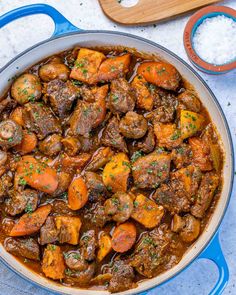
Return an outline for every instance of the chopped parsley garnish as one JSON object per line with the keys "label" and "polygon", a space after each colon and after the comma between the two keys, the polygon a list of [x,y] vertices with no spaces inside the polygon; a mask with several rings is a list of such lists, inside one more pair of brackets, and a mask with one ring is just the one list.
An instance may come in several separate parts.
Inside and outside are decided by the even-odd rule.
{"label": "chopped parsley garnish", "polygon": [[143,156],[143,152],[141,151],[138,151],[134,152],[131,158],[131,162],[133,163],[139,158],[142,156]]}
{"label": "chopped parsley garnish", "polygon": [[180,130],[176,130],[172,136],[169,138],[172,140],[178,140],[176,139],[180,138],[181,134],[181,131]]}
{"label": "chopped parsley garnish", "polygon": [[20,177],[19,182],[20,185],[26,185],[27,184],[26,180],[22,177]]}
{"label": "chopped parsley garnish", "polygon": [[26,206],[25,211],[26,213],[31,214],[33,211],[32,204],[29,204],[29,202]]}
{"label": "chopped parsley garnish", "polygon": [[55,251],[56,249],[56,245],[48,245],[48,249],[52,251]]}

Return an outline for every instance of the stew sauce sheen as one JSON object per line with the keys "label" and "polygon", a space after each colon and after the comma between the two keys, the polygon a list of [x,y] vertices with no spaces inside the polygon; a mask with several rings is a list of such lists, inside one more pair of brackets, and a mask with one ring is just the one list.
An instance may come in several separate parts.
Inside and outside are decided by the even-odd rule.
{"label": "stew sauce sheen", "polygon": [[208,113],[194,89],[171,64],[141,54],[130,49],[93,49],[77,47],[48,58],[13,79],[10,89],[0,102],[0,223],[0,241],[9,252],[33,271],[64,285],[90,289],[106,289],[113,293],[136,287],[139,281],[157,276],[170,269],[180,261],[185,252],[198,238],[206,226],[221,192],[223,154],[220,144],[220,139]]}

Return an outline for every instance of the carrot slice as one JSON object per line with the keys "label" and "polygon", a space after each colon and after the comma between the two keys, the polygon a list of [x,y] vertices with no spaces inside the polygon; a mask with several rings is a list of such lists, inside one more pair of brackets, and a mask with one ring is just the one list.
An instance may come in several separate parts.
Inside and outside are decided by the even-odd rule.
{"label": "carrot slice", "polygon": [[104,60],[100,66],[97,76],[97,82],[102,80],[103,81],[110,81],[124,75],[124,74],[128,72],[131,59],[131,58],[130,54],[125,54],[125,55],[108,58],[105,61]]}
{"label": "carrot slice", "polygon": [[73,210],[78,210],[84,206],[87,203],[88,199],[88,194],[86,185],[82,177],[77,177],[79,178],[74,179],[70,185],[68,191],[68,206]]}
{"label": "carrot slice", "polygon": [[176,89],[179,85],[179,83],[181,79],[181,77],[179,73],[176,69],[175,67],[170,64],[162,62],[143,62],[138,68],[137,72],[145,78],[148,82],[168,90],[176,90]]}
{"label": "carrot slice", "polygon": [[33,157],[31,156],[24,156],[20,162],[18,163],[17,170],[17,179],[19,179],[18,184],[22,184],[23,185],[27,184],[36,189],[44,192],[52,195],[57,188],[58,186],[58,179],[56,171],[48,166],[45,162],[41,162]]}
{"label": "carrot slice", "polygon": [[134,224],[130,222],[126,222],[117,226],[113,233],[112,240],[112,247],[114,251],[121,253],[123,253],[131,249],[135,242],[137,233],[136,228]]}
{"label": "carrot slice", "polygon": [[51,210],[51,206],[52,205],[48,204],[38,208],[37,210],[32,213],[29,214],[27,213],[20,217],[20,218],[16,224],[15,224],[10,233],[10,236],[14,237],[19,236],[30,235],[39,231],[41,227],[44,223],[48,215],[50,214]]}
{"label": "carrot slice", "polygon": [[25,154],[29,153],[35,149],[37,145],[37,138],[35,134],[31,132],[24,130],[23,131],[23,136],[22,140],[20,144],[14,147],[17,151],[24,155]]}

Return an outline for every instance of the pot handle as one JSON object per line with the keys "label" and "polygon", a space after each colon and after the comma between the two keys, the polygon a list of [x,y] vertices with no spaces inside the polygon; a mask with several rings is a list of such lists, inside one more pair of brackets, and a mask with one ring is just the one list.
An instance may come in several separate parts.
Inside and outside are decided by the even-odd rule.
{"label": "pot handle", "polygon": [[57,36],[66,33],[76,31],[83,31],[75,26],[64,17],[61,13],[51,6],[50,6],[46,4],[32,4],[34,5],[29,5],[17,8],[4,14],[0,17],[0,28],[17,19],[21,18],[25,16],[37,14],[45,14],[51,17],[54,23],[55,27],[54,31],[52,35],[53,36]]}
{"label": "pot handle", "polygon": [[218,295],[222,294],[228,282],[229,278],[229,269],[220,245],[219,232],[217,232],[215,236],[213,238],[208,247],[202,252],[198,258],[199,259],[208,259],[214,262],[218,268],[219,273],[219,277],[217,282],[216,284],[209,294],[210,295]]}
{"label": "pot handle", "polygon": [[[229,279],[229,271],[228,266],[223,254],[220,244],[219,236],[219,232],[217,232],[210,243],[205,250],[201,253],[197,259],[208,259],[212,261],[217,265],[219,273],[219,277],[217,282],[213,289],[210,291],[209,295],[221,295],[227,284]],[[156,287],[151,290],[137,294],[140,295],[148,295],[150,291],[158,290],[158,287]],[[152,291],[149,295],[154,294]]]}

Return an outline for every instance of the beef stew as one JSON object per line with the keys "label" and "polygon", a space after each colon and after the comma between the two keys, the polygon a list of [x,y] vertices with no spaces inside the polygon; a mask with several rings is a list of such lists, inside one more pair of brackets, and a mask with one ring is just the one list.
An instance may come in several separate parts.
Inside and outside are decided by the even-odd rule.
{"label": "beef stew", "polygon": [[90,49],[77,47],[48,58],[15,77],[10,88],[0,101],[1,116],[0,127],[0,223],[0,241],[7,251],[32,270],[60,284],[89,289],[108,290],[113,293],[133,288],[141,280],[155,277],[176,265],[204,230],[221,192],[222,182],[223,153],[220,142],[220,138],[208,113],[194,89],[171,64],[127,49]]}

